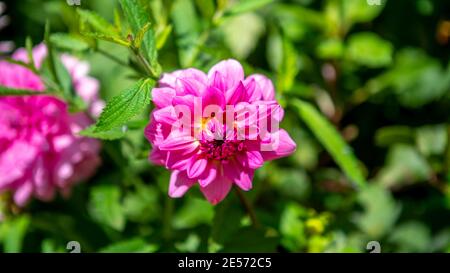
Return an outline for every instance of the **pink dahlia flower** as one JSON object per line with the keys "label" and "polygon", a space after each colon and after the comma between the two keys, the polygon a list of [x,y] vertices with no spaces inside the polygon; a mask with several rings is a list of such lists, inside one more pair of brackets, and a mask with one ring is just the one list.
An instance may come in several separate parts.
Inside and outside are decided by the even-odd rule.
{"label": "pink dahlia flower", "polygon": [[242,66],[236,60],[225,60],[212,67],[207,75],[201,71],[194,69],[181,70],[163,75],[159,82],[159,88],[153,88],[152,96],[156,109],[152,112],[150,124],[146,128],[145,135],[154,147],[149,158],[151,162],[163,166],[172,171],[169,188],[169,195],[174,198],[183,196],[190,187],[198,183],[203,194],[210,203],[216,204],[223,200],[234,184],[246,191],[251,189],[255,170],[261,167],[265,161],[287,156],[295,151],[296,145],[286,131],[278,128],[278,123],[282,120],[284,111],[276,101],[272,82],[266,76],[255,74],[245,78]]}
{"label": "pink dahlia flower", "polygon": [[[14,200],[17,205],[23,206],[33,197],[45,201],[52,200],[56,192],[60,192],[66,196],[69,192],[73,184],[87,178],[93,174],[100,162],[99,153],[100,143],[96,140],[75,135],[93,122],[86,113],[70,114],[68,110],[68,105],[63,101],[55,97],[44,95],[40,96],[15,97],[9,96],[0,98],[0,192],[10,191],[14,193]],[[89,68],[87,63],[81,62],[70,56],[62,56],[62,61],[72,77],[73,84],[76,91],[90,106],[90,115],[95,115],[102,102],[98,99],[99,82],[87,75]],[[0,85],[12,88],[21,88],[39,91],[44,90],[44,85],[39,77],[24,67],[0,60]],[[46,46],[42,44],[33,49],[33,54],[36,66],[40,67],[47,54]],[[27,55],[25,49],[19,49],[12,55],[13,59],[27,61]]]}

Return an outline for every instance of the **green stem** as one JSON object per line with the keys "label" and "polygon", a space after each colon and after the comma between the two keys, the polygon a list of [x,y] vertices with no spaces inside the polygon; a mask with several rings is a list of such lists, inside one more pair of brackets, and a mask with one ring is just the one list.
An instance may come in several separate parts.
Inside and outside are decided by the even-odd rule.
{"label": "green stem", "polygon": [[240,189],[236,187],[234,187],[236,195],[237,195],[240,201],[246,210],[251,220],[252,224],[255,228],[259,228],[260,226],[260,224],[256,216],[256,214],[252,205],[248,200]]}
{"label": "green stem", "polygon": [[151,66],[146,59],[138,49],[133,49],[133,52],[141,64],[144,68],[149,77],[150,77],[153,79],[158,80],[159,78],[157,74],[156,76]]}
{"label": "green stem", "polygon": [[163,238],[169,241],[172,235],[172,218],[174,207],[174,200],[171,198],[164,198],[166,199],[165,203],[163,219]]}

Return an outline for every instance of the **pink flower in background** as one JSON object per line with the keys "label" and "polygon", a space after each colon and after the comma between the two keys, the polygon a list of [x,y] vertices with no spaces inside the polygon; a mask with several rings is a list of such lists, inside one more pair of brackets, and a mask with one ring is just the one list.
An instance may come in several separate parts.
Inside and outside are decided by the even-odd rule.
{"label": "pink flower in background", "polygon": [[[69,114],[67,103],[55,97],[43,95],[41,96],[15,97],[0,97],[0,192],[9,191],[14,192],[14,200],[17,205],[23,206],[33,197],[44,201],[48,201],[54,198],[56,192],[60,192],[64,195],[69,194],[72,185],[93,175],[100,162],[99,154],[100,143],[96,140],[78,136],[75,134],[90,125],[93,121],[85,113]],[[90,106],[91,115],[96,115],[102,104],[98,97],[99,82],[87,75],[89,68],[88,64],[80,61],[70,56],[62,56],[62,61],[72,77],[74,89]],[[45,88],[39,77],[27,69],[4,61],[0,61],[0,85],[12,88],[20,88],[41,91]],[[47,54],[46,45],[40,44],[33,51],[36,66],[40,67]],[[13,59],[27,61],[27,55],[25,49],[19,49],[12,55]]]}
{"label": "pink flower in background", "polygon": [[174,198],[183,196],[190,187],[198,183],[202,192],[210,203],[216,204],[223,200],[234,184],[246,191],[251,189],[255,170],[263,166],[265,161],[287,156],[295,151],[296,145],[285,130],[279,129],[277,125],[283,119],[283,110],[275,100],[274,88],[272,82],[264,76],[256,74],[245,78],[242,66],[236,60],[225,60],[212,67],[207,75],[201,71],[194,69],[180,70],[164,75],[159,82],[159,87],[152,90],[152,98],[157,108],[152,112],[150,123],[144,132],[153,147],[149,160],[172,171],[169,188],[169,195]]}

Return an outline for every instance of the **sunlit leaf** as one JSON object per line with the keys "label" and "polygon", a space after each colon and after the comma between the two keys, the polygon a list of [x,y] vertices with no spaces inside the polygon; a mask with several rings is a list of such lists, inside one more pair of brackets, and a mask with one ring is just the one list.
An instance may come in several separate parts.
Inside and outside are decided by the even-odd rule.
{"label": "sunlit leaf", "polygon": [[317,138],[330,154],[352,182],[357,186],[361,188],[365,186],[366,181],[362,172],[359,166],[359,163],[348,144],[344,141],[342,137],[326,118],[322,115],[310,104],[296,99],[293,104],[297,109],[299,114],[302,119],[311,130]]}

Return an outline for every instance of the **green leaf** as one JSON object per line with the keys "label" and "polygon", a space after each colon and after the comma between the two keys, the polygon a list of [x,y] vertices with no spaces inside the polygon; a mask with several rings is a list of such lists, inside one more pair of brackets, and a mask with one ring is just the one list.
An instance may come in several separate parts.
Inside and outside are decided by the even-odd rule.
{"label": "green leaf", "polygon": [[377,68],[387,66],[391,64],[393,59],[392,57],[393,51],[393,47],[391,43],[383,39],[377,35],[373,33],[368,32],[364,33],[361,32],[350,36],[345,54],[346,54],[347,59],[356,63],[362,65],[372,68]]}
{"label": "green leaf", "polygon": [[354,23],[360,23],[369,22],[375,19],[381,12],[384,8],[385,4],[387,0],[380,0],[381,5],[370,5],[367,0],[353,0],[349,1],[341,1],[343,7],[344,19],[346,23],[351,26]]}
{"label": "green leaf", "polygon": [[390,235],[388,240],[389,242],[398,246],[397,251],[401,253],[423,253],[430,252],[431,240],[431,236],[429,228],[425,224],[421,222],[415,221],[408,221],[410,222],[403,223],[394,229]]}
{"label": "green leaf", "polygon": [[[297,32],[304,32],[304,28],[307,27],[322,30],[325,26],[325,19],[323,13],[315,10],[309,9],[300,5],[278,4],[277,2],[272,9],[274,14],[279,21],[284,31],[291,37],[293,36],[298,37],[298,36],[303,37]],[[295,33],[297,35],[289,35]]]}
{"label": "green leaf", "polygon": [[5,231],[3,242],[4,253],[17,253],[21,252],[24,238],[26,234],[28,227],[30,223],[30,220],[28,216],[21,216],[16,218],[15,218],[0,224],[0,225],[4,225]]}
{"label": "green leaf", "polygon": [[173,3],[171,15],[175,30],[177,47],[181,66],[186,67],[191,66],[194,61],[194,59],[198,45],[200,24],[198,18],[195,7],[191,1],[177,0]]}
{"label": "green leaf", "polygon": [[121,192],[119,187],[115,185],[105,185],[94,186],[91,190],[89,206],[89,210],[92,217],[100,223],[104,225],[119,231],[123,230],[125,226],[125,218],[124,211],[122,205],[120,201],[121,196]]}
{"label": "green leaf", "polygon": [[428,156],[431,155],[440,155],[444,153],[447,146],[448,145],[447,140],[448,139],[446,127],[445,125],[429,125],[418,128],[416,132],[416,141],[419,151],[423,154]]}
{"label": "green leaf", "polygon": [[207,201],[197,198],[188,198],[186,202],[183,207],[179,210],[174,218],[174,226],[179,229],[188,228],[192,228],[197,226],[201,224],[206,224],[210,225],[212,223],[214,216],[214,209]]}
{"label": "green leaf", "polygon": [[137,34],[135,39],[134,40],[134,45],[136,48],[140,48],[142,44],[144,38],[147,32],[148,31],[149,31],[151,25],[150,22],[148,22],[141,28]]}
{"label": "green leaf", "polygon": [[366,87],[369,93],[373,95],[383,91],[392,92],[396,95],[403,106],[416,108],[431,102],[437,100],[447,93],[450,86],[450,64],[445,71],[440,62],[436,59],[430,57],[424,52],[417,49],[408,48],[398,52],[396,55],[394,66],[381,75],[369,81]]}
{"label": "green leaf", "polygon": [[243,1],[238,1],[236,4],[232,5],[229,9],[225,11],[224,15],[226,16],[230,16],[242,13],[253,11],[261,8],[273,2],[275,0],[241,0]]}
{"label": "green leaf", "polygon": [[344,46],[342,42],[338,39],[328,39],[319,43],[317,48],[316,49],[316,54],[319,58],[324,59],[338,59],[342,57],[344,53]]}
{"label": "green leaf", "polygon": [[48,55],[45,62],[44,63],[44,67],[40,69],[45,71],[41,73],[46,74],[47,74],[52,77],[55,82],[61,87],[61,83],[58,74],[56,70],[55,57],[53,50],[53,45],[50,39],[50,33],[51,33],[49,20],[48,22],[47,20],[45,27],[44,39],[46,47],[47,47]]}
{"label": "green leaf", "polygon": [[45,92],[39,92],[35,90],[22,89],[8,88],[10,87],[1,86],[0,84],[0,96],[19,96],[38,95],[45,95],[49,94]]}
{"label": "green leaf", "polygon": [[195,2],[203,17],[207,19],[211,19],[213,17],[215,10],[215,1],[211,0],[195,0]]}
{"label": "green leaf", "polygon": [[57,47],[64,50],[81,51],[87,50],[89,48],[89,44],[87,43],[82,39],[74,35],[69,34],[65,33],[55,33],[50,36],[50,41]]}
{"label": "green leaf", "polygon": [[80,33],[85,36],[110,42],[118,44],[127,47],[131,46],[130,42],[122,37],[121,31],[118,27],[113,25],[106,20],[95,12],[86,10],[78,9],[77,11],[80,17]]}
{"label": "green leaf", "polygon": [[94,125],[91,126],[79,132],[79,135],[87,137],[99,139],[104,140],[110,140],[108,141],[119,139],[124,137],[128,128],[125,126],[121,127],[117,127],[107,131],[95,132],[96,127]]}
{"label": "green leaf", "polygon": [[[256,46],[259,39],[263,33],[265,29],[265,23],[263,19],[259,16],[254,13],[247,13],[242,15],[231,17],[230,19],[223,21],[222,27],[224,34],[224,38],[226,43],[233,53],[235,55],[239,58],[245,59],[252,51]],[[245,28],[241,27],[245,24]]]}
{"label": "green leaf", "polygon": [[299,170],[283,169],[274,169],[273,180],[276,181],[276,187],[283,195],[296,200],[305,200],[309,197],[310,187],[311,184],[309,178],[304,170],[300,169]]}
{"label": "green leaf", "polygon": [[[127,20],[135,37],[139,36],[138,35],[146,25],[151,22],[149,14],[139,0],[119,0]],[[156,68],[157,64],[157,57],[156,42],[154,32],[152,29],[148,29],[143,36],[142,43],[142,51],[150,63],[152,68]]]}
{"label": "green leaf", "polygon": [[134,238],[124,241],[118,242],[103,248],[98,251],[101,253],[151,253],[155,252],[158,248],[157,246],[152,244],[148,244],[146,241],[141,238]]}
{"label": "green leaf", "polygon": [[95,133],[107,131],[120,126],[126,123],[133,117],[138,114],[150,103],[151,95],[151,89],[155,86],[155,81],[151,79],[140,79],[135,85],[121,93],[121,94],[114,97],[109,101],[101,114],[94,130]]}
{"label": "green leaf", "polygon": [[158,192],[155,187],[147,185],[139,185],[134,192],[128,192],[124,199],[124,211],[127,218],[134,222],[141,223],[147,223],[152,220],[160,216],[161,206],[158,201]]}
{"label": "green leaf", "polygon": [[106,41],[118,44],[126,47],[130,47],[131,46],[131,42],[124,39],[120,37],[112,36],[105,34],[94,32],[89,32],[83,31],[82,34],[88,37]]}
{"label": "green leaf", "polygon": [[64,97],[68,102],[75,98],[76,94],[73,85],[71,76],[66,68],[62,62],[59,55],[53,51],[49,51],[48,56],[44,62],[41,69],[41,73],[44,77],[51,78],[57,83],[60,89],[56,91],[62,91]]}
{"label": "green leaf", "polygon": [[273,30],[270,35],[268,40],[267,51],[267,58],[273,70],[277,71],[277,89],[281,92],[288,91],[292,88],[295,81],[295,78],[299,71],[300,67],[300,62],[299,55],[291,41],[281,35],[280,31],[276,30]]}
{"label": "green leaf", "polygon": [[112,36],[121,37],[120,32],[117,28],[95,12],[89,10],[77,9],[82,24],[88,24],[94,31],[95,32],[103,34],[110,36]]}
{"label": "green leaf", "polygon": [[358,201],[364,208],[364,213],[356,214],[354,219],[359,228],[372,238],[376,239],[379,238],[391,230],[397,219],[400,213],[401,208],[395,201],[391,194],[385,189],[378,185],[370,184],[359,193],[358,197]]}
{"label": "green leaf", "polygon": [[387,147],[393,144],[398,143],[414,143],[414,131],[410,127],[404,126],[387,126],[377,130],[375,136],[375,142],[377,146],[383,147]]}
{"label": "green leaf", "polygon": [[425,181],[429,179],[431,174],[431,169],[426,160],[413,146],[404,144],[396,144],[389,150],[385,166],[380,170],[375,179],[379,183],[385,187],[398,187],[422,181]]}
{"label": "green leaf", "polygon": [[306,228],[304,222],[301,217],[305,217],[307,213],[304,208],[295,203],[291,203],[286,206],[283,211],[280,217],[280,224],[279,228],[281,235],[281,244],[285,247],[292,251],[297,251],[305,246],[307,242],[306,233]]}
{"label": "green leaf", "polygon": [[366,181],[359,165],[359,163],[348,144],[343,139],[339,133],[325,117],[321,114],[310,104],[296,99],[292,104],[296,107],[301,118],[311,130],[325,148],[331,155],[350,180],[358,187],[362,188],[366,185]]}
{"label": "green leaf", "polygon": [[167,25],[169,26],[165,26],[162,31],[158,32],[156,36],[156,46],[158,50],[164,47],[168,38],[172,32],[173,27],[171,26],[173,25]]}
{"label": "green leaf", "polygon": [[252,227],[245,227],[240,229],[233,235],[231,239],[224,244],[223,249],[219,252],[235,253],[239,252],[250,253],[274,253],[279,241],[277,237],[268,236],[264,229],[256,229]]}

